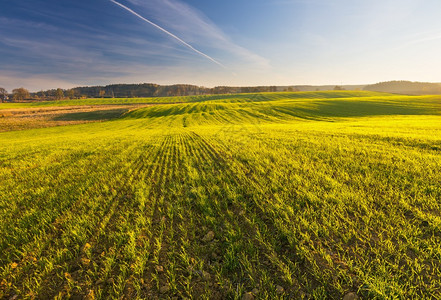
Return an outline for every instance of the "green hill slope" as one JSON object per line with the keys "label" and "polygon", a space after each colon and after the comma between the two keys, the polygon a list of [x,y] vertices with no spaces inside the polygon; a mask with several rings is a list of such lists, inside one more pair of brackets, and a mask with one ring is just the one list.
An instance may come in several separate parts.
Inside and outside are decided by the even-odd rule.
{"label": "green hill slope", "polygon": [[255,95],[247,97],[206,100],[202,102],[171,105],[164,105],[145,108],[134,111],[126,115],[126,119],[146,119],[150,122],[165,122],[169,124],[188,126],[194,125],[260,123],[281,123],[303,119],[320,120],[335,120],[339,118],[396,115],[441,115],[441,96],[395,96],[380,94],[343,92],[275,94]]}

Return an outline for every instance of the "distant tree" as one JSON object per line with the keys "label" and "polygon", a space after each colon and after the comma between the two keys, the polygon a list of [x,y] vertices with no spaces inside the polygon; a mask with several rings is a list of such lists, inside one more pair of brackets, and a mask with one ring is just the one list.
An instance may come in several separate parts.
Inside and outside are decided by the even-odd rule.
{"label": "distant tree", "polygon": [[106,93],[105,90],[101,90],[99,91],[99,95],[102,99],[104,97]]}
{"label": "distant tree", "polygon": [[67,91],[67,97],[70,99],[74,99],[75,97],[75,90],[73,89],[71,89]]}
{"label": "distant tree", "polygon": [[336,86],[335,85],[334,90],[344,90],[344,88],[340,86]]}
{"label": "distant tree", "polygon": [[6,100],[8,94],[6,90],[7,89],[3,89],[5,88],[0,87],[0,103]]}
{"label": "distant tree", "polygon": [[28,90],[22,87],[21,88],[15,89],[12,91],[13,95],[13,99],[17,101],[18,101],[30,98],[30,95]]}
{"label": "distant tree", "polygon": [[64,93],[62,89],[60,88],[58,88],[55,93],[55,99],[60,100],[64,98]]}
{"label": "distant tree", "polygon": [[42,99],[46,99],[46,93],[43,91],[41,91],[37,93],[40,97]]}

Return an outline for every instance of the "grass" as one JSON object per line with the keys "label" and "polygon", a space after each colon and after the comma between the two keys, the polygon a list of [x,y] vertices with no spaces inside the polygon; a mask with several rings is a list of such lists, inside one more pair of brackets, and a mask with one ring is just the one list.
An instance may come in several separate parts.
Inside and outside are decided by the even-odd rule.
{"label": "grass", "polygon": [[260,299],[289,298],[340,299],[350,291],[366,299],[441,298],[441,206],[441,98],[433,96],[414,97],[358,92],[328,92],[324,93],[274,93],[250,95],[231,95],[171,105],[167,104],[137,109],[113,121],[0,133],[0,297],[49,298],[85,297],[90,299],[127,298],[172,298],[238,299],[251,290]]}
{"label": "grass", "polygon": [[26,103],[0,103],[0,110],[4,109],[21,108],[49,107],[70,106],[95,105],[120,105],[143,104],[157,104],[199,102],[214,100],[219,100],[223,102],[228,101],[265,101],[289,98],[300,98],[304,99],[309,98],[331,98],[362,97],[369,97],[375,95],[388,95],[388,94],[369,92],[357,91],[341,91],[337,92],[323,92],[275,93],[243,94],[231,95],[205,95],[193,96],[171,97],[130,98],[98,98],[69,100],[47,101],[42,101]]}

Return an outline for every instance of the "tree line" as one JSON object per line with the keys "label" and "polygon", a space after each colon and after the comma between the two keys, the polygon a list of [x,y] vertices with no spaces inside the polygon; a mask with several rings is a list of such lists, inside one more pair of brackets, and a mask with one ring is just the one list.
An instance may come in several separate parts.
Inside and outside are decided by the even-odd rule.
{"label": "tree line", "polygon": [[287,91],[291,92],[302,91],[336,90],[355,89],[353,90],[363,89],[373,91],[398,93],[431,94],[441,94],[441,84],[412,82],[404,81],[390,81],[367,86],[363,85],[357,86],[301,86],[245,86],[241,87],[219,86],[213,88],[209,88],[201,86],[181,84],[171,85],[160,85],[151,83],[135,84],[116,84],[100,86],[77,87],[70,89],[63,89],[59,88],[36,92],[30,92],[23,87],[15,89],[9,94],[5,89],[0,87],[0,102],[11,101],[9,102],[32,101],[45,101],[69,99],[92,98],[123,98],[146,97],[161,97],[184,96],[202,95],[225,94],[253,93],[268,92],[276,92]]}
{"label": "tree line", "polygon": [[161,97],[184,96],[219,94],[240,93],[275,92],[278,91],[278,87],[274,86],[240,87],[216,86],[218,87],[210,88],[200,86],[180,84],[174,85],[161,85],[146,83],[144,84],[116,84],[104,86],[78,87],[70,89],[63,89],[59,88],[31,93],[27,89],[23,88],[14,89],[12,93],[8,93],[4,88],[0,88],[0,101],[39,101],[87,98],[123,98],[146,97]]}
{"label": "tree line", "polygon": [[19,101],[28,100],[32,97],[30,93],[27,89],[23,88],[19,88],[12,90],[12,94],[9,94],[5,88],[0,87],[0,102],[13,101]]}

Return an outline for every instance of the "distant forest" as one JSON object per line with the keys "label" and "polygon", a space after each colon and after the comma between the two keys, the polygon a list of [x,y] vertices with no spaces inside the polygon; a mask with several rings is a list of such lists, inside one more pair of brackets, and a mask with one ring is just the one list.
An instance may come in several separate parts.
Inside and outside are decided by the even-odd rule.
{"label": "distant forest", "polygon": [[170,85],[161,85],[148,83],[142,84],[117,84],[102,86],[78,87],[66,90],[58,89],[47,90],[34,93],[30,93],[30,97],[36,100],[54,100],[68,98],[72,99],[77,98],[122,98],[145,97],[161,97],[184,96],[202,95],[223,94],[252,93],[267,92],[298,91],[341,90],[362,89],[365,85],[350,85],[336,86],[332,85],[322,86],[300,85],[294,86],[263,86],[241,87],[219,86],[213,88],[209,88],[200,86],[182,84]]}
{"label": "distant forest", "polygon": [[59,88],[31,93],[23,88],[14,89],[10,95],[5,89],[0,88],[0,102],[5,101],[37,101],[88,98],[122,98],[145,97],[162,97],[225,94],[250,93],[291,91],[289,92],[302,91],[350,90],[361,90],[390,93],[414,95],[435,94],[441,94],[441,83],[431,83],[404,81],[391,81],[368,85],[323,85],[319,86],[309,85],[273,86],[235,87],[221,86],[210,88],[200,86],[183,84],[169,85],[161,85],[149,83],[139,84],[115,84],[103,86],[78,87],[65,90]]}
{"label": "distant forest", "polygon": [[[313,91],[336,90],[362,90],[380,92],[415,95],[432,94],[441,94],[441,83],[431,83],[404,81],[391,81],[368,85],[324,85],[320,86],[308,85],[276,86],[233,87],[227,86],[219,86],[212,88],[190,85],[181,84],[173,85],[161,85],[148,83],[142,84],[117,84],[104,86],[78,87],[71,90],[64,91],[64,97],[68,96],[78,98],[82,97],[91,98],[98,98],[102,97],[109,98],[155,97],[187,96],[198,95],[247,93],[268,92],[297,91]],[[57,95],[57,90],[50,90],[50,91],[34,93],[37,96],[43,98],[52,98]]]}
{"label": "distant forest", "polygon": [[[73,98],[123,98],[146,97],[160,97],[183,96],[217,94],[240,93],[265,92],[273,92],[277,91],[277,86],[259,87],[221,87],[210,88],[192,85],[179,84],[175,85],[161,85],[149,83],[145,83],[143,84],[116,84],[104,86],[78,87],[68,90],[63,90],[64,97]],[[54,89],[31,94],[37,98],[44,99],[52,99],[59,98],[60,92]]]}

